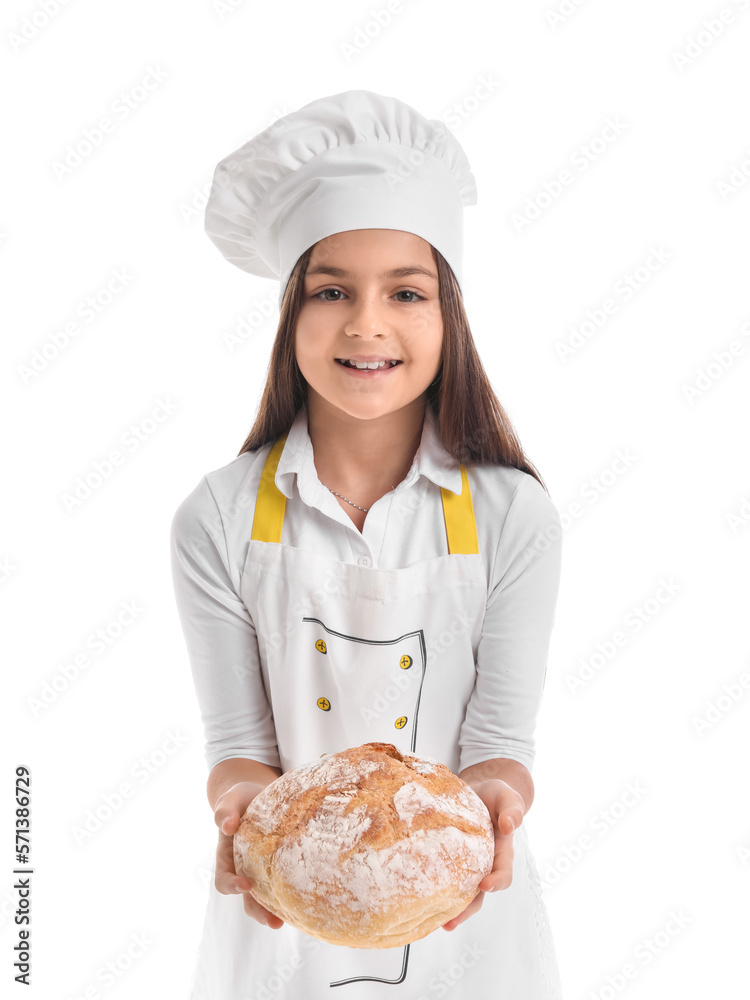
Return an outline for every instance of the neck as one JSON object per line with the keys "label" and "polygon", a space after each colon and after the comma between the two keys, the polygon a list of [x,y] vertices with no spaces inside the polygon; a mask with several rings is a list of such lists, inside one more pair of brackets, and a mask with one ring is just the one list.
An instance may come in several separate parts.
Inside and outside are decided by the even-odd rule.
{"label": "neck", "polygon": [[315,466],[320,482],[326,487],[342,494],[361,506],[368,507],[377,499],[396,487],[406,476],[412,464],[421,439],[426,403],[424,395],[397,411],[371,419],[356,418],[331,405],[309,387],[307,400],[308,430],[313,448]]}

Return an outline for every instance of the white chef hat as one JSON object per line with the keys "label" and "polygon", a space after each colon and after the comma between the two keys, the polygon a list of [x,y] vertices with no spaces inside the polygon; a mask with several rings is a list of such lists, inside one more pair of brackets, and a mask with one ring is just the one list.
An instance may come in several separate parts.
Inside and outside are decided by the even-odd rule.
{"label": "white chef hat", "polygon": [[318,241],[337,232],[371,228],[404,230],[424,238],[442,254],[461,283],[463,240],[463,206],[476,204],[476,184],[463,148],[442,121],[428,119],[400,100],[363,90],[351,90],[314,101],[281,118],[217,164],[205,212],[205,231],[227,260],[253,275],[280,279],[282,298],[293,266],[303,252]]}

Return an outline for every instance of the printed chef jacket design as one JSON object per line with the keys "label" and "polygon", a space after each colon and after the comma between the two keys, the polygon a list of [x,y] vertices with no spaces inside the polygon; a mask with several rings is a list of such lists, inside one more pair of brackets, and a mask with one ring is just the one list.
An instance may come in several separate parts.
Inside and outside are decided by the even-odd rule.
{"label": "printed chef jacket design", "polygon": [[[391,742],[403,752],[423,753],[444,762],[455,773],[488,759],[504,756],[533,767],[533,732],[543,688],[560,573],[561,528],[558,514],[546,492],[530,474],[500,466],[461,467],[443,448],[431,408],[427,407],[420,446],[406,479],[370,507],[361,533],[316,474],[304,405],[286,436],[207,475],[179,507],[172,525],[172,559],[176,598],[205,729],[208,768],[230,757],[244,757],[289,770],[324,754],[373,741]],[[528,816],[514,835],[513,881],[508,889],[485,895],[482,908],[450,933],[439,928],[419,941],[392,949],[353,949],[321,942],[289,926],[274,931],[246,916],[240,895],[223,895],[211,884],[193,983],[192,1000],[330,997],[333,986],[348,1000],[396,996],[410,1000],[441,996],[460,981],[461,995],[512,1000],[557,1000],[560,992],[556,961],[536,866],[528,843]]]}

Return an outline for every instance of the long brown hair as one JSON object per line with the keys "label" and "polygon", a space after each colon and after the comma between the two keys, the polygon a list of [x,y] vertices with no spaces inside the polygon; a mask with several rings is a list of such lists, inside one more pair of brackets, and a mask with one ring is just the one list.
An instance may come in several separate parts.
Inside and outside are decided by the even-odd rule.
{"label": "long brown hair", "polygon": [[[497,464],[520,469],[532,475],[549,492],[541,476],[525,455],[508,415],[495,395],[478,354],[455,275],[443,256],[432,246],[439,282],[439,298],[443,322],[442,363],[438,374],[426,391],[427,403],[434,412],[443,446],[459,462],[467,466]],[[280,309],[279,325],[271,354],[266,382],[255,421],[238,454],[259,449],[289,431],[299,409],[307,400],[307,384],[296,361],[295,332],[304,292],[304,279],[313,247],[309,247],[299,258],[291,274]]]}

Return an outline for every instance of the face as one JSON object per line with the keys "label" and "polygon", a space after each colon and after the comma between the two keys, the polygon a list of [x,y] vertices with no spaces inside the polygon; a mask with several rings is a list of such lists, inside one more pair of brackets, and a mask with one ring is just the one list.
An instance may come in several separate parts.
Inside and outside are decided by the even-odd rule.
{"label": "face", "polygon": [[[333,235],[314,245],[305,278],[303,300],[296,329],[295,346],[298,365],[308,384],[309,404],[334,407],[358,419],[372,419],[425,400],[424,393],[440,369],[443,329],[437,272],[429,243],[416,235],[395,229],[351,230]],[[350,371],[336,359],[390,359],[399,362],[395,367],[386,366],[373,372]]]}

